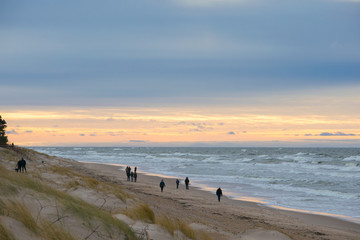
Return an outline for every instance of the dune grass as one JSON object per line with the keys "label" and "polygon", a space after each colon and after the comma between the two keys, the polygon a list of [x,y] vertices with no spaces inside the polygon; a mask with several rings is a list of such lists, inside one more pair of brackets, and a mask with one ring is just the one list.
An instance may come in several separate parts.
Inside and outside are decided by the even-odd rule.
{"label": "dune grass", "polygon": [[3,240],[16,240],[16,239],[13,234],[0,224],[0,239]]}
{"label": "dune grass", "polygon": [[152,209],[145,203],[142,203],[132,208],[124,210],[122,213],[134,220],[139,220],[151,223],[155,223],[155,215]]}
{"label": "dune grass", "polygon": [[5,196],[11,196],[15,195],[19,192],[18,189],[7,180],[3,179],[0,178],[1,179],[0,190],[0,195]]}
{"label": "dune grass", "polygon": [[14,164],[14,169],[16,164],[19,159],[18,155],[14,152],[5,148],[1,148],[0,146],[1,156],[1,158],[7,161],[15,163]]}
{"label": "dune grass", "polygon": [[[9,181],[18,189],[29,189],[39,194],[43,194],[47,197],[53,197],[66,209],[85,222],[91,225],[92,221],[97,221],[98,219],[109,233],[116,229],[128,235],[129,239],[136,239],[135,235],[128,225],[115,218],[108,212],[101,210],[97,207],[86,202],[80,199],[75,198],[63,192],[46,185],[41,182],[30,177],[25,174],[20,174],[8,171],[0,166],[0,178]],[[27,228],[36,233],[38,232],[38,227],[28,211],[24,207],[21,203],[11,203],[10,207],[5,204],[6,210],[13,212],[12,217],[23,223]],[[91,185],[97,185],[97,181],[91,181]],[[65,168],[61,169],[66,172]]]}
{"label": "dune grass", "polygon": [[85,181],[86,185],[93,189],[98,189],[98,188],[100,184],[101,183],[97,180],[93,178],[91,178],[87,177],[82,179]]}
{"label": "dune grass", "polygon": [[116,184],[110,183],[105,183],[93,178],[80,175],[78,175],[78,179],[69,181],[65,186],[68,189],[76,189],[80,186],[90,188],[94,190],[114,195],[117,198],[123,202],[125,202],[127,198],[131,198],[132,197],[128,194],[124,192],[122,187]]}
{"label": "dune grass", "polygon": [[179,230],[180,231],[187,237],[191,239],[197,239],[195,231],[187,224],[182,221],[178,220],[177,221],[177,222]]}
{"label": "dune grass", "polygon": [[107,183],[105,184],[101,184],[101,189],[105,192],[111,194],[112,194],[122,201],[123,202],[125,202],[127,198],[135,199],[123,190],[122,186],[116,185],[118,184],[111,183]]}
{"label": "dune grass", "polygon": [[196,239],[199,240],[212,240],[214,239],[210,237],[209,234],[202,230],[196,230],[196,237],[197,235]]}
{"label": "dune grass", "polygon": [[74,171],[68,167],[57,166],[55,165],[51,165],[50,168],[50,170],[54,173],[61,175],[64,175],[70,177],[78,177],[83,178],[84,176]]}
{"label": "dune grass", "polygon": [[39,228],[37,224],[27,207],[23,204],[19,202],[15,201],[10,201],[6,206],[7,209],[9,213],[9,216],[15,219],[20,222],[31,231],[36,234],[40,233],[39,232]]}
{"label": "dune grass", "polygon": [[209,240],[213,239],[204,231],[200,230],[195,230],[192,228],[187,224],[181,220],[179,219],[172,219],[164,215],[159,217],[156,220],[156,224],[160,225],[161,226],[165,229],[173,236],[174,236],[175,232],[178,231],[182,232],[187,238],[195,240]]}
{"label": "dune grass", "polygon": [[177,231],[177,227],[174,221],[166,216],[162,216],[156,219],[156,224],[160,225],[161,226],[165,229],[173,236],[174,236],[174,233],[176,229]]}
{"label": "dune grass", "polygon": [[71,180],[73,181],[68,182],[65,187],[68,189],[76,189],[80,186],[81,186],[80,182],[76,180]]}
{"label": "dune grass", "polygon": [[125,193],[122,188],[121,186],[111,183],[104,183],[94,178],[82,175],[70,169],[71,168],[56,166],[51,166],[51,171],[57,174],[64,175],[71,177],[77,177],[77,179],[69,182],[64,186],[68,189],[75,188],[75,189],[79,187],[80,186],[87,187],[93,189],[97,191],[101,191],[107,193],[113,194],[115,196],[123,202],[125,202],[127,198],[130,198],[129,194]]}
{"label": "dune grass", "polygon": [[[42,237],[46,240],[75,240],[75,238],[69,233],[63,229],[57,226],[51,224],[47,221],[42,221],[42,224],[39,226],[35,221],[31,214],[25,205],[19,202],[11,201],[5,206],[4,202],[2,202],[3,207],[7,209],[8,216],[20,222],[28,229],[37,235]],[[1,225],[0,226],[0,240],[14,240],[16,239],[13,234]]]}
{"label": "dune grass", "polygon": [[76,238],[74,237],[68,232],[62,228],[58,226],[51,224],[48,222],[44,220],[43,220],[41,224],[41,236],[46,240],[76,240]]}

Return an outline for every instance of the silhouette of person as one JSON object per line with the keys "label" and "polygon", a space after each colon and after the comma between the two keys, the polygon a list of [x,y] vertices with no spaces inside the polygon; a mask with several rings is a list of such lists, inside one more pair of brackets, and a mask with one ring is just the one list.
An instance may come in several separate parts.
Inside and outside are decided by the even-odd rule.
{"label": "silhouette of person", "polygon": [[17,171],[20,172],[26,172],[26,160],[25,162],[24,158],[23,158],[17,162]]}
{"label": "silhouette of person", "polygon": [[126,168],[127,181],[130,181],[130,173],[131,169],[128,165]]}
{"label": "silhouette of person", "polygon": [[180,183],[179,179],[176,179],[176,184],[177,190],[179,187],[179,183]]}
{"label": "silhouette of person", "polygon": [[189,189],[189,182],[190,182],[187,176],[185,180],[186,189]]}
{"label": "silhouette of person", "polygon": [[132,170],[130,174],[131,180],[132,183],[134,180],[134,172]]}
{"label": "silhouette of person", "polygon": [[134,180],[136,183],[137,179],[137,172],[135,170],[134,175]]}
{"label": "silhouette of person", "polygon": [[219,187],[216,192],[217,198],[218,196],[218,200],[220,203],[220,199],[222,195],[222,189]]}
{"label": "silhouette of person", "polygon": [[163,179],[162,179],[160,183],[161,192],[163,192],[163,188],[165,187],[165,183]]}

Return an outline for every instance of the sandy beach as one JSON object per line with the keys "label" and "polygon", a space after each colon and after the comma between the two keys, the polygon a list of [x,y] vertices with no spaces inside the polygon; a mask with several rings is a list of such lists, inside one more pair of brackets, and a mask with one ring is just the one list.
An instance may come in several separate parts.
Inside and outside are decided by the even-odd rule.
{"label": "sandy beach", "polygon": [[[69,195],[73,199],[81,199],[84,203],[94,205],[98,210],[105,211],[128,225],[137,235],[137,239],[146,239],[142,233],[146,233],[147,239],[159,240],[184,239],[222,239],[227,240],[240,239],[251,240],[255,239],[260,240],[316,239],[321,240],[327,239],[332,240],[346,239],[351,240],[360,239],[360,224],[332,217],[289,211],[267,207],[257,203],[235,200],[226,197],[226,192],[219,203],[214,192],[204,191],[190,185],[190,189],[186,190],[182,179],[179,189],[176,189],[175,179],[162,176],[151,176],[141,172],[140,165],[137,182],[127,182],[123,166],[91,163],[80,163],[75,161],[49,156],[30,150],[23,150],[19,153],[9,150],[1,149],[0,159],[2,167],[8,170],[6,181],[11,185],[11,175],[35,179],[38,179],[49,186]],[[37,220],[43,218],[68,231],[74,238],[67,239],[128,239],[127,235],[110,233],[100,230],[102,225],[96,225],[93,220],[76,217],[74,212],[64,211],[63,215],[59,214],[59,197],[62,193],[55,196],[53,191],[49,191],[48,196],[44,197],[44,191],[39,194],[37,188],[28,189],[24,187],[22,191],[10,194],[1,194],[0,203],[4,203],[18,201],[28,208],[33,217]],[[52,239],[44,237],[37,232],[30,233],[16,217],[12,217],[11,211],[6,209],[1,212],[8,211],[8,215],[0,216],[1,227],[15,237],[6,239]],[[154,215],[150,221],[135,218],[128,212],[143,203],[150,207]],[[193,237],[185,234],[186,230],[182,229],[171,232],[163,226],[164,219],[172,219],[196,233]],[[25,155],[28,160],[28,172],[24,174],[13,173],[13,167],[16,159]],[[164,192],[160,191],[159,183],[162,178],[166,184]],[[8,187],[0,190],[5,193],[12,189]]]}
{"label": "sandy beach", "polygon": [[[224,195],[220,203],[217,200],[215,193],[200,190],[191,186],[187,191],[182,180],[179,189],[176,189],[175,179],[157,176],[151,176],[140,172],[138,178],[137,182],[127,182],[125,172],[122,167],[92,163],[82,163],[77,170],[97,178],[102,178],[116,179],[138,198],[150,205],[157,213],[183,219],[195,227],[204,228],[208,231],[212,232],[214,239],[222,239],[226,236],[227,239],[360,239],[360,225],[352,222],[346,221],[332,217],[275,209],[271,208],[255,203],[229,199]],[[163,193],[160,190],[159,185],[160,179],[164,179],[166,186]]]}

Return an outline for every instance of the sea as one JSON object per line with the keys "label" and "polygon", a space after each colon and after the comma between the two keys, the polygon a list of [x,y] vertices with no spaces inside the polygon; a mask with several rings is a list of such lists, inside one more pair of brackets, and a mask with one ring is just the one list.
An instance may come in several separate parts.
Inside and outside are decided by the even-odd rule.
{"label": "sea", "polygon": [[169,176],[183,180],[189,176],[191,185],[207,191],[215,192],[218,187],[222,188],[224,195],[237,200],[250,201],[276,208],[333,216],[360,223],[360,148],[237,148],[167,147],[33,147],[32,149],[49,155],[72,159],[78,161],[111,164],[120,164],[133,167],[137,166],[138,171],[156,175]]}

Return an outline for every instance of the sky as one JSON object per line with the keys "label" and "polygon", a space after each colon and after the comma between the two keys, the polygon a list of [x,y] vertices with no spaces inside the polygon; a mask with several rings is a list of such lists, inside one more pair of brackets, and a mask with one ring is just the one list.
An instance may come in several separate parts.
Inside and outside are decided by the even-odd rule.
{"label": "sky", "polygon": [[360,0],[145,0],[100,1],[94,0],[64,1],[40,0],[2,0],[0,6],[0,115],[8,122],[7,133],[10,141],[23,146],[247,146],[281,147],[359,147],[360,140]]}

